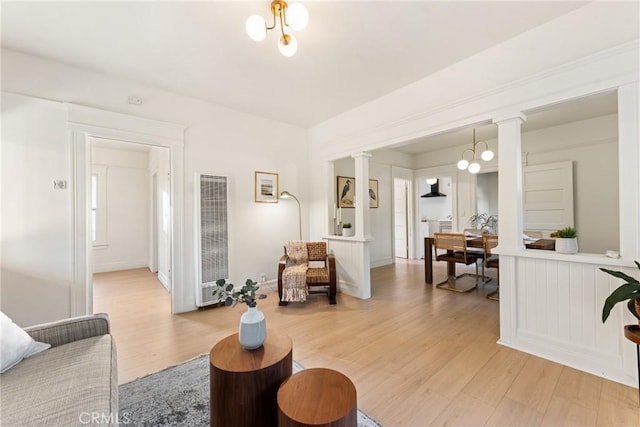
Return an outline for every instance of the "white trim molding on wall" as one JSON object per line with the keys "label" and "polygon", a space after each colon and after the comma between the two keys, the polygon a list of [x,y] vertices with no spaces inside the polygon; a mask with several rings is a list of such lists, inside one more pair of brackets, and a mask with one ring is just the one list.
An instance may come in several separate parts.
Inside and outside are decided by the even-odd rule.
{"label": "white trim molding on wall", "polygon": [[171,267],[173,280],[171,293],[173,313],[191,310],[195,308],[191,289],[186,289],[184,278],[184,262],[183,209],[184,205],[183,184],[183,156],[185,127],[181,125],[153,120],[74,104],[67,104],[68,116],[68,125],[73,158],[73,208],[74,276],[70,294],[71,316],[93,313],[92,276],[89,252],[92,246],[91,242],[89,205],[91,194],[90,182],[91,172],[91,138],[102,138],[120,141],[165,147],[170,149],[172,254]]}

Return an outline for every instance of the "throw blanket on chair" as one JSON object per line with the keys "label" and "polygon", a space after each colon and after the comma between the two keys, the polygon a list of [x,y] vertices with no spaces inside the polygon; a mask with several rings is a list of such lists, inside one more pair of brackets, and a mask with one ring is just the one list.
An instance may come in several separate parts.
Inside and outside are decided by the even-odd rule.
{"label": "throw blanket on chair", "polygon": [[306,277],[308,266],[308,256],[306,243],[303,241],[290,241],[285,244],[285,249],[288,257],[287,265],[283,273],[283,293],[282,300],[289,302],[305,302],[308,294],[308,289],[306,283]]}

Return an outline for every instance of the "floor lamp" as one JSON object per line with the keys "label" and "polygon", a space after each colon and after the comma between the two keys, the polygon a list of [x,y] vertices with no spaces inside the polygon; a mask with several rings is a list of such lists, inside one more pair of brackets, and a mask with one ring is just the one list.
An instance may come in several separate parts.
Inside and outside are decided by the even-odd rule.
{"label": "floor lamp", "polygon": [[302,236],[301,215],[301,208],[299,200],[292,194],[287,191],[283,191],[280,193],[280,197],[285,199],[290,198],[291,198],[295,199],[298,204],[299,216],[299,232],[300,240],[302,240]]}

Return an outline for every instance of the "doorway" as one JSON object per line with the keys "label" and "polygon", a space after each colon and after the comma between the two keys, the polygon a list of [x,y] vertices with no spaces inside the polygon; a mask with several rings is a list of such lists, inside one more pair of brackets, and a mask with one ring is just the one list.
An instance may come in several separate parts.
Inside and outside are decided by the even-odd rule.
{"label": "doorway", "polygon": [[[93,279],[102,283],[111,276],[136,271],[146,271],[153,274],[148,286],[161,288],[171,293],[170,183],[169,174],[170,153],[169,148],[102,138],[89,138],[92,185],[91,190],[91,234],[93,239],[89,266]],[[94,297],[94,306],[98,308],[104,306],[99,298],[118,299],[117,287],[114,291],[105,296],[104,291],[92,293]],[[171,304],[160,309],[171,310]],[[95,240],[97,236],[104,236],[100,241]]]}
{"label": "doorway", "polygon": [[395,257],[406,259],[410,257],[410,226],[411,208],[410,203],[411,181],[407,179],[395,177],[394,180],[394,244],[394,251]]}

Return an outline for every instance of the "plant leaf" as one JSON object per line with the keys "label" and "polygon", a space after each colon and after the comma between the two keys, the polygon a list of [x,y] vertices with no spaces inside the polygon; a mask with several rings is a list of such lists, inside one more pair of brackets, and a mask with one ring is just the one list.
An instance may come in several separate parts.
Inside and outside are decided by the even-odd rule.
{"label": "plant leaf", "polygon": [[234,300],[230,297],[227,297],[225,300],[225,306],[229,306],[232,305],[233,301]]}
{"label": "plant leaf", "polygon": [[615,290],[609,296],[605,301],[603,308],[602,317],[603,324],[609,316],[612,309],[617,303],[631,298],[634,299],[638,294],[639,289],[640,291],[640,286],[633,284],[624,284],[619,287]]}
{"label": "plant leaf", "polygon": [[229,283],[225,289],[226,292],[231,292],[233,290],[234,286],[233,284]]}
{"label": "plant leaf", "polygon": [[610,270],[603,268],[599,269],[611,275],[622,279],[625,280],[630,284],[635,284],[640,285],[640,282],[636,279],[626,274],[619,271]]}
{"label": "plant leaf", "polygon": [[219,279],[216,281],[216,285],[218,286],[222,286],[224,285],[226,280],[224,279]]}

